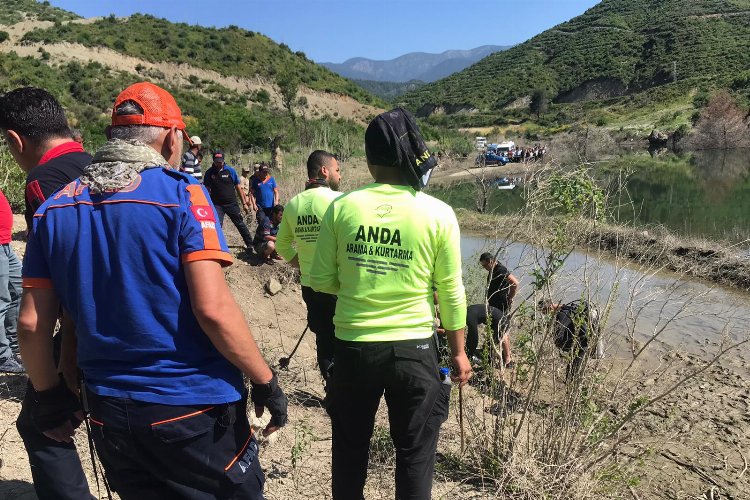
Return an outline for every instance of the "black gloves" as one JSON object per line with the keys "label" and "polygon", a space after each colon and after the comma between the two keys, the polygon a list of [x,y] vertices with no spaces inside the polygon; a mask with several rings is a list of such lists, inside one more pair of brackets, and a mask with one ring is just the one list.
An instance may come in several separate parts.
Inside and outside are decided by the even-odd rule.
{"label": "black gloves", "polygon": [[69,388],[60,374],[60,383],[54,388],[47,390],[34,392],[34,404],[32,408],[32,418],[34,423],[39,430],[43,432],[56,428],[73,418],[73,413],[81,409],[80,402],[73,392]]}
{"label": "black gloves", "polygon": [[287,422],[287,411],[288,399],[279,386],[277,377],[275,372],[271,372],[273,373],[272,379],[266,384],[258,384],[252,383],[251,401],[256,405],[264,407],[268,409],[271,415],[271,419],[269,425],[280,427],[284,426]]}

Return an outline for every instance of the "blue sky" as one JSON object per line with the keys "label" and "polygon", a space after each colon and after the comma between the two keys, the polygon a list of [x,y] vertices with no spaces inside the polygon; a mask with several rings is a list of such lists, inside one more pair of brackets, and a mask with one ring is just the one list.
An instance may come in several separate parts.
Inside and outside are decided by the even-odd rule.
{"label": "blue sky", "polygon": [[220,27],[234,24],[246,29],[262,33],[280,43],[285,43],[295,51],[301,50],[316,62],[339,62],[358,56],[374,59],[389,59],[411,52],[440,52],[450,49],[468,49],[483,45],[510,45],[519,43],[553,26],[578,15],[596,4],[598,0],[314,0],[51,0],[51,4],[87,17],[113,14],[123,16],[138,12],[147,13],[173,21]]}

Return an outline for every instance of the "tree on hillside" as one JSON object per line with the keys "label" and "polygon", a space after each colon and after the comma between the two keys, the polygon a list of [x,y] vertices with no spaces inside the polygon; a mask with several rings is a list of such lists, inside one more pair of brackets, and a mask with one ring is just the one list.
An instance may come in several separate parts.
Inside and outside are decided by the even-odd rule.
{"label": "tree on hillside", "polygon": [[276,84],[279,90],[282,100],[282,104],[289,113],[292,119],[295,120],[294,109],[298,103],[297,96],[299,85],[299,80],[296,75],[291,72],[286,72],[278,75],[276,79]]}
{"label": "tree on hillside", "polygon": [[738,104],[732,95],[726,91],[719,91],[710,98],[705,108],[701,111],[692,136],[689,141],[689,146],[695,149],[726,149],[750,147],[750,130],[747,119],[747,114]]}
{"label": "tree on hillside", "polygon": [[541,115],[547,111],[549,105],[548,90],[539,88],[541,89],[537,89],[532,93],[530,105],[530,111],[536,114],[537,120],[540,119]]}

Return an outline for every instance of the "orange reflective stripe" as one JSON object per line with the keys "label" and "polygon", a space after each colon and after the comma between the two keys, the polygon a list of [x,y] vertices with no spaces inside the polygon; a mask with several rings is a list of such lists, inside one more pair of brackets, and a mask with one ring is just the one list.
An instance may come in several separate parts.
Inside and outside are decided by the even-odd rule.
{"label": "orange reflective stripe", "polygon": [[239,458],[245,451],[247,448],[247,446],[253,435],[253,432],[251,428],[250,434],[248,438],[243,446],[238,453],[229,464],[225,467],[225,471],[228,471],[231,467]]}
{"label": "orange reflective stripe", "polygon": [[[215,227],[218,221],[211,224],[205,224],[198,221],[202,228],[203,233],[204,245],[204,250],[221,250],[218,234]],[[193,184],[186,187],[190,195],[190,201],[193,206],[211,206],[200,185]]]}
{"label": "orange reflective stripe", "polygon": [[53,288],[52,280],[45,278],[22,278],[22,288],[30,288],[49,289]]}
{"label": "orange reflective stripe", "polygon": [[93,423],[102,426],[104,426],[104,423],[97,420],[90,416],[89,415],[89,420]]}
{"label": "orange reflective stripe", "polygon": [[181,259],[183,263],[204,260],[214,260],[219,262],[224,267],[232,264],[233,262],[232,256],[226,252],[214,250],[201,250],[181,255]]}
{"label": "orange reflective stripe", "polygon": [[185,415],[152,423],[149,425],[155,426],[175,421],[177,421],[198,415],[209,411],[214,408],[213,406],[208,408],[198,411]]}

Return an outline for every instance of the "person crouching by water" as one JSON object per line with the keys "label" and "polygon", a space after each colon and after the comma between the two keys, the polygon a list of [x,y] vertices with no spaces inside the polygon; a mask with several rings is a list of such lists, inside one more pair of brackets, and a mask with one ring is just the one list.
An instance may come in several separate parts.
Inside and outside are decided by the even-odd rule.
{"label": "person crouching by water", "polygon": [[554,314],[553,339],[556,347],[570,356],[566,374],[566,380],[570,380],[580,372],[587,357],[598,359],[604,358],[603,342],[601,337],[600,316],[596,307],[588,301],[579,300],[564,304],[545,299],[538,302],[537,307],[540,312],[547,314]]}
{"label": "person crouching by water", "polygon": [[459,228],[452,207],[422,192],[437,161],[428,152],[412,114],[400,108],[378,115],[368,126],[365,136],[366,162],[375,182],[334,199],[324,216],[310,273],[310,286],[318,291],[338,296],[335,312],[335,368],[330,380],[326,406],[332,422],[332,488],[334,500],[362,499],[367,472],[369,444],[373,431],[376,412],[384,393],[389,412],[390,430],[396,450],[395,493],[397,498],[430,499],[439,429],[447,418],[451,383],[445,384],[438,366],[433,331],[433,284],[438,292],[441,316],[452,354],[453,380],[465,385],[472,371],[464,350],[465,294],[462,282]]}

